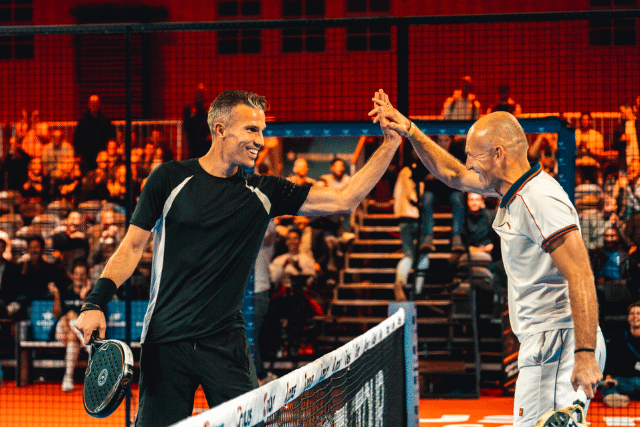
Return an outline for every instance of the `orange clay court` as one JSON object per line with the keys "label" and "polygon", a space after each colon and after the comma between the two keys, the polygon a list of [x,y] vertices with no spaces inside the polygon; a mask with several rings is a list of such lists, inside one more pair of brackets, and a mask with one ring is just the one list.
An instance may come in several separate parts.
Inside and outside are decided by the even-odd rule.
{"label": "orange clay court", "polygon": [[[43,426],[50,427],[115,426],[124,426],[124,404],[112,415],[106,419],[94,419],[85,414],[82,404],[81,386],[76,384],[76,391],[69,393],[61,392],[59,383],[38,383],[20,388],[15,387],[15,383],[11,381],[0,387],[0,427],[24,427]],[[512,398],[484,395],[479,399],[422,399],[420,403],[420,427],[498,427],[511,425]],[[613,409],[604,407],[601,401],[597,400],[591,403],[589,420],[592,426],[636,426],[636,415],[640,405],[635,401],[627,408]],[[200,390],[196,396],[196,408],[206,409],[206,402],[203,394]],[[133,394],[133,403],[134,409],[137,397],[137,389],[134,385]]]}

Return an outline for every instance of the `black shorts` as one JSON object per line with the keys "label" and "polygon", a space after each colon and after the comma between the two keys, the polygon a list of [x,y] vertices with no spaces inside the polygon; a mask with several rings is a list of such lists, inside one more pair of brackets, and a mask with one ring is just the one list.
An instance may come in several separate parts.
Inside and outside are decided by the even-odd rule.
{"label": "black shorts", "polygon": [[140,367],[139,405],[136,423],[137,427],[155,427],[168,426],[192,415],[195,393],[198,386],[202,385],[209,407],[213,407],[258,387],[257,380],[244,327],[234,327],[213,337],[200,339],[190,339],[165,343],[142,344]]}

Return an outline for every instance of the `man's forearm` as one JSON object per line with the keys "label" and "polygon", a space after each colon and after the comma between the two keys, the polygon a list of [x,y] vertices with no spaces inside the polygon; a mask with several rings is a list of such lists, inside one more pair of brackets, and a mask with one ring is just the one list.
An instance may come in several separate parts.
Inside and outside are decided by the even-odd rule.
{"label": "man's forearm", "polygon": [[398,135],[395,139],[385,139],[384,143],[380,146],[366,163],[364,167],[350,178],[339,190],[347,206],[348,211],[352,211],[367,196],[383,175],[387,169],[399,145],[401,139]]}
{"label": "man's forearm", "polygon": [[595,349],[597,340],[598,314],[598,306],[594,281],[587,278],[581,278],[579,283],[569,283],[569,294],[574,325],[575,339],[575,348]]}
{"label": "man's forearm", "polygon": [[466,169],[463,164],[429,137],[422,132],[413,124],[414,127],[411,135],[407,135],[418,155],[429,171],[446,184],[450,186],[455,186],[455,178],[460,176]]}

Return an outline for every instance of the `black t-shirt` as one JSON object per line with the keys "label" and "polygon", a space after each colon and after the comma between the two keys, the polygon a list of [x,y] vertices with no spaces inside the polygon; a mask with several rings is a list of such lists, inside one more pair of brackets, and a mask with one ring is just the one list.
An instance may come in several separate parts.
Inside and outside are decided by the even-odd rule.
{"label": "black t-shirt", "polygon": [[130,223],[154,233],[151,287],[149,304],[142,336],[143,342],[164,342],[187,338],[208,337],[232,324],[243,324],[241,311],[246,285],[270,219],[280,215],[295,215],[306,199],[310,188],[298,186],[284,179],[271,176],[249,175],[240,170],[231,178],[221,178],[210,175],[202,169],[197,159],[175,162],[163,163],[150,174]]}
{"label": "black t-shirt", "polygon": [[633,336],[627,328],[624,332],[613,334],[607,347],[607,361],[604,373],[615,377],[640,377],[640,339]]}

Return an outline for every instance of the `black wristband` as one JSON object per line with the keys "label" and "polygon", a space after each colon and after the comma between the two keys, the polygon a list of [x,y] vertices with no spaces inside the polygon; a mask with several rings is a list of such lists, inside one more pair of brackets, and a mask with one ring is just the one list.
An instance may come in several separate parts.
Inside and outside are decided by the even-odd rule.
{"label": "black wristband", "polygon": [[595,353],[595,349],[589,348],[579,348],[574,351],[574,354],[581,352],[591,352]]}
{"label": "black wristband", "polygon": [[100,310],[105,311],[107,303],[110,301],[117,290],[117,286],[113,280],[101,276],[97,281],[93,289],[86,298],[81,311],[92,310]]}

